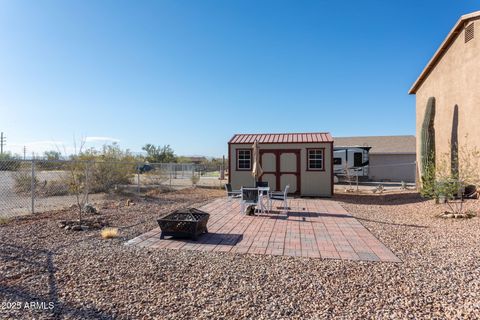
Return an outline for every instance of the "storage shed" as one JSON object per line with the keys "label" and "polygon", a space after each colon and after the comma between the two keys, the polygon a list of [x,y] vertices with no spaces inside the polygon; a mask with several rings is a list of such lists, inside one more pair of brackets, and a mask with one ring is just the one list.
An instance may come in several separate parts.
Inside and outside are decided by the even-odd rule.
{"label": "storage shed", "polygon": [[310,196],[331,197],[333,193],[333,139],[330,133],[283,133],[279,134],[235,134],[228,143],[229,181],[234,189],[239,189],[243,186],[254,186],[255,180],[252,175],[253,157],[253,144],[256,140],[259,144],[260,164],[264,172],[258,181],[268,181],[271,190],[279,191],[284,190],[286,185],[290,185],[290,193],[302,196]]}

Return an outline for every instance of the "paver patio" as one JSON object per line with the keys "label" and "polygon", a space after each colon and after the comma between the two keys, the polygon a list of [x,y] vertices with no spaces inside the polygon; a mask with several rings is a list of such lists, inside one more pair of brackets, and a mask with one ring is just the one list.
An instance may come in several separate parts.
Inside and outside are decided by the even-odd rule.
{"label": "paver patio", "polygon": [[326,199],[293,199],[289,201],[290,208],[288,212],[273,213],[251,216],[241,214],[239,201],[222,198],[213,201],[199,209],[210,213],[208,228],[209,233],[203,235],[196,241],[181,239],[160,239],[160,229],[156,228],[127,242],[126,244],[158,249],[162,248],[175,249],[264,254],[320,258],[393,262],[401,262],[383,243],[376,238],[357,220],[353,217],[339,204],[335,201]]}

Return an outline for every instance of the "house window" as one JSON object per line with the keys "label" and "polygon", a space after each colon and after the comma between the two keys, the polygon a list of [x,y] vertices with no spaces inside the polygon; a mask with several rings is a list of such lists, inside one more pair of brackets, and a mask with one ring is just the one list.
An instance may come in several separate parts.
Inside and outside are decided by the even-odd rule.
{"label": "house window", "polygon": [[342,163],[342,158],[338,157],[335,157],[334,160],[334,165],[341,165]]}
{"label": "house window", "polygon": [[251,170],[251,163],[252,159],[251,152],[253,152],[249,149],[239,149],[241,150],[237,150],[237,170]]}
{"label": "house window", "polygon": [[473,22],[465,28],[465,44],[474,38],[474,24]]}
{"label": "house window", "polygon": [[317,171],[321,171],[324,170],[324,149],[307,149],[308,156],[307,159],[307,170]]}

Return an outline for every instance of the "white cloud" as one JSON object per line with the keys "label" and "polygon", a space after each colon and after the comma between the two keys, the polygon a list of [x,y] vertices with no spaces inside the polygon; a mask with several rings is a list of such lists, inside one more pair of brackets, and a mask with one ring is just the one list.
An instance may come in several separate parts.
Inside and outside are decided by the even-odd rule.
{"label": "white cloud", "polygon": [[91,137],[85,137],[85,142],[120,142],[120,140],[115,138],[109,137],[93,136]]}

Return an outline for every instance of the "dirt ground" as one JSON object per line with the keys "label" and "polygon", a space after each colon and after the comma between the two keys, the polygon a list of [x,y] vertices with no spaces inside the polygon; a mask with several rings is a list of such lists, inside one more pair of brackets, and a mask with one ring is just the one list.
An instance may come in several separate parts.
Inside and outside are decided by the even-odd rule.
{"label": "dirt ground", "polygon": [[[187,189],[163,194],[153,194],[145,198],[110,198],[96,204],[102,217],[119,230],[119,238],[103,240],[98,230],[78,232],[58,228],[58,220],[77,218],[75,210],[61,210],[3,221],[0,228],[0,318],[35,319],[245,319],[370,319],[476,319],[480,313],[480,219],[442,219],[437,217],[446,207],[422,199],[416,192],[354,195],[338,193],[334,198],[401,259],[402,263],[361,262],[275,256],[268,256],[161,249],[155,250],[125,246],[126,241],[157,226],[155,218],[176,208],[201,205],[225,194],[221,190]],[[478,212],[479,200],[470,200],[465,206]]]}

